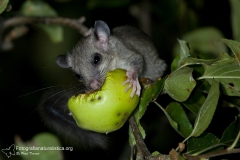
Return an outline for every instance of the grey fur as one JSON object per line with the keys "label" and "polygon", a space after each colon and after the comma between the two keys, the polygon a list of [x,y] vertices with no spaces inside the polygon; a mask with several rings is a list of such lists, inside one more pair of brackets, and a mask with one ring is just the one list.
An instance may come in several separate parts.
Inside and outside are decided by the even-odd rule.
{"label": "grey fur", "polygon": [[[81,39],[73,49],[71,53],[68,54],[64,57],[60,55],[57,59],[57,64],[64,68],[71,68],[77,74],[81,75],[82,81],[85,85],[88,90],[94,90],[101,86],[105,80],[106,74],[109,71],[118,68],[124,69],[128,71],[132,71],[136,77],[136,78],[140,77],[149,78],[154,81],[161,77],[166,69],[166,65],[164,61],[158,57],[157,51],[151,40],[147,35],[133,27],[127,26],[123,26],[114,28],[111,33],[106,23],[102,21],[96,21],[94,28],[90,30],[88,36]],[[101,56],[101,61],[96,65],[93,64],[93,58],[97,52]]]}

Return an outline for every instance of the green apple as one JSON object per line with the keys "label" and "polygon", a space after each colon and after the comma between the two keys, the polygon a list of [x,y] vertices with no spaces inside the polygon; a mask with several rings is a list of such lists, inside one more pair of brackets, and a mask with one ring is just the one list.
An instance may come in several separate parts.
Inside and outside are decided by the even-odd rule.
{"label": "green apple", "polygon": [[117,69],[107,73],[106,79],[103,85],[99,90],[89,94],[80,94],[76,96],[71,97],[68,101],[68,107],[74,118],[78,126],[84,129],[102,133],[106,133],[111,132],[117,130],[122,127],[127,120],[130,115],[134,110],[137,106],[139,102],[139,98],[136,94],[133,98],[130,97],[131,89],[125,92],[126,87],[121,84],[126,80],[127,76],[126,75],[126,71],[121,69]]}

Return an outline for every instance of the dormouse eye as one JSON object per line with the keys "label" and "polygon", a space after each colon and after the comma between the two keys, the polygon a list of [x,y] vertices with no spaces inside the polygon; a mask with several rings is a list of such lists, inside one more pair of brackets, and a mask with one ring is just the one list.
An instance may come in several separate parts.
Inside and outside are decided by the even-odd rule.
{"label": "dormouse eye", "polygon": [[75,72],[75,76],[78,80],[82,80],[83,79],[81,75],[76,73]]}
{"label": "dormouse eye", "polygon": [[93,57],[93,64],[95,65],[99,64],[99,63],[101,60],[101,55],[97,53],[95,53]]}

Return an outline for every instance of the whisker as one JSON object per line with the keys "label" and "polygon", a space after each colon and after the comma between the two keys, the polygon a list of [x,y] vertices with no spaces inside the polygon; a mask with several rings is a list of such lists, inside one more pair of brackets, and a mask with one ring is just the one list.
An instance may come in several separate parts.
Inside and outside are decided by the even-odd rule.
{"label": "whisker", "polygon": [[[56,103],[52,103],[54,104],[50,107],[52,107],[63,97],[69,94],[78,90],[80,88],[75,89],[77,90],[73,90],[68,92],[62,96],[58,98],[55,102]],[[81,91],[81,90],[80,89],[80,91]]]}
{"label": "whisker", "polygon": [[52,95],[40,103],[29,115],[29,116],[33,114],[41,105],[49,99],[63,92],[65,92],[65,90],[61,91],[60,91]]}
{"label": "whisker", "polygon": [[[14,98],[21,98],[32,94],[43,90],[54,88],[65,86],[67,85],[57,85],[55,86],[51,86],[39,89],[29,93],[16,97]],[[79,83],[78,85],[80,85]],[[71,84],[70,86],[72,86]]]}
{"label": "whisker", "polygon": [[[105,68],[108,68],[111,63],[105,63],[100,69],[100,77],[105,77],[106,73],[107,73],[107,69]],[[112,59],[114,58],[110,58],[110,62]]]}
{"label": "whisker", "polygon": [[[55,96],[64,92],[66,92],[66,90],[61,90],[63,91],[60,91],[54,94],[47,98],[38,105],[29,115],[29,116],[33,114],[41,105],[51,98]],[[74,91],[69,92],[66,94],[65,94],[58,99],[57,101],[60,99],[64,96],[72,92],[76,91],[77,90],[72,90]],[[68,89],[71,90],[75,88],[81,84],[76,84],[78,85],[73,85],[75,86]],[[56,103],[55,101],[54,105]],[[79,89],[78,87],[77,89]]]}

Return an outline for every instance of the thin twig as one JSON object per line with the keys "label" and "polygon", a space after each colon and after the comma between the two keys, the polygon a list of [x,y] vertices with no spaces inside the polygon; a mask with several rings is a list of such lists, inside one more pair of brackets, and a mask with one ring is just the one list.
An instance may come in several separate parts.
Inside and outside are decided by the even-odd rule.
{"label": "thin twig", "polygon": [[238,149],[227,150],[227,149],[214,152],[209,153],[196,156],[191,156],[187,154],[184,154],[184,157],[188,160],[200,160],[202,158],[208,158],[224,155],[238,153],[240,153],[240,148],[236,148]]}
{"label": "thin twig", "polygon": [[136,145],[139,152],[141,153],[137,153],[142,155],[140,157],[144,156],[143,157],[143,159],[150,160],[170,160],[170,156],[168,155],[166,155],[160,154],[156,156],[152,156],[147,147],[146,144],[145,144],[140,132],[138,128],[138,126],[135,120],[134,116],[130,116],[129,121],[129,123],[132,129],[134,137],[136,141]]}
{"label": "thin twig", "polygon": [[143,139],[139,130],[136,122],[134,116],[131,116],[129,119],[129,123],[132,129],[134,137],[135,137],[137,149],[143,154],[143,158],[144,156],[145,158],[151,156],[151,154],[147,148],[145,144]]}
{"label": "thin twig", "polygon": [[237,144],[239,140],[240,136],[240,131],[239,131],[237,136],[231,146],[230,146],[226,149],[229,151],[233,149],[234,149],[234,148]]}
{"label": "thin twig", "polygon": [[[15,17],[2,21],[2,25],[0,27],[0,43],[1,45],[0,50],[5,50],[3,51],[10,50],[11,50],[13,45],[12,41],[15,39],[20,37],[26,34],[27,33],[26,31],[27,27],[23,27],[27,24],[34,25],[32,24],[37,24],[41,23],[47,25],[58,25],[67,26],[74,29],[79,33],[84,36],[86,36],[87,35],[89,30],[86,26],[82,24],[85,20],[85,17],[81,17],[78,19],[74,19],[59,17],[30,17],[23,16],[19,17]],[[12,29],[5,37],[1,37],[2,36],[3,36],[3,32],[10,27]],[[19,30],[19,28],[25,28],[25,30]],[[16,35],[16,30],[18,31]]]}
{"label": "thin twig", "polygon": [[84,35],[87,33],[88,29],[85,25],[81,24],[86,20],[84,19],[86,18],[82,17],[78,19],[74,19],[59,17],[28,17],[25,16],[21,17],[14,17],[7,20],[3,22],[2,30],[4,30],[10,27],[16,26],[18,25],[31,24],[42,23],[48,25],[52,24],[56,24],[70,27],[76,30],[81,34]]}

